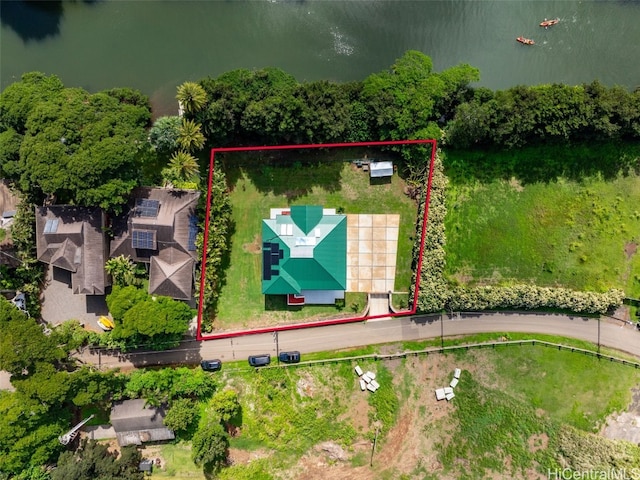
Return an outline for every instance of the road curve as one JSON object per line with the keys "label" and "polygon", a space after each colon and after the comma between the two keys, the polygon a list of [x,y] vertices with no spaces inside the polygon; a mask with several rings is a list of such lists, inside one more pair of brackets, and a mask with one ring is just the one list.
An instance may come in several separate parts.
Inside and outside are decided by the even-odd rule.
{"label": "road curve", "polygon": [[269,353],[275,356],[278,351],[299,350],[302,354],[323,351],[338,350],[380,343],[412,341],[480,333],[522,332],[555,335],[580,339],[628,353],[640,358],[640,333],[632,326],[620,321],[554,314],[526,313],[470,313],[449,315],[431,315],[373,320],[366,322],[312,328],[238,337],[227,339],[198,342],[194,340],[185,341],[177,349],[161,352],[139,352],[127,354],[90,353],[88,349],[78,356],[84,362],[98,365],[103,368],[126,368],[174,364],[194,364],[203,359],[219,358],[223,361],[242,360],[253,354]]}

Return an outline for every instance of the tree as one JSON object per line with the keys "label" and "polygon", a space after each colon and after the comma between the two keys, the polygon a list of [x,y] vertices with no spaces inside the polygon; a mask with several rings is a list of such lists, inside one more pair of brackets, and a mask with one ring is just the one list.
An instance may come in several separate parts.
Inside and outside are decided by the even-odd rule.
{"label": "tree", "polygon": [[28,375],[16,375],[12,378],[12,382],[17,392],[21,393],[24,397],[29,398],[50,406],[61,406],[66,399],[70,386],[70,377],[67,372],[57,371],[54,366],[48,363],[38,362]]}
{"label": "tree", "polygon": [[[37,203],[48,197],[60,203],[68,203],[85,206],[97,206],[117,212],[140,177],[141,166],[150,154],[145,132],[151,118],[148,99],[132,89],[118,89],[92,94],[77,88],[63,88],[58,79],[34,73],[23,76],[23,80],[8,87],[0,98],[0,123],[22,135],[18,160],[5,165],[24,193]],[[15,149],[10,144],[5,150],[11,155]],[[15,136],[4,140],[15,141]]]}
{"label": "tree", "polygon": [[32,372],[38,362],[53,364],[60,361],[67,356],[65,351],[56,344],[55,339],[44,334],[43,330],[33,319],[28,317],[4,298],[0,298],[0,370],[5,370],[16,376],[22,375],[23,371]]}
{"label": "tree", "polygon": [[186,113],[191,114],[198,112],[207,104],[207,94],[201,85],[194,82],[185,82],[178,87],[176,98],[184,109]]}
{"label": "tree", "polygon": [[149,141],[152,147],[159,153],[168,155],[179,147],[179,133],[182,122],[179,116],[164,116],[157,119],[150,130],[149,135]]}
{"label": "tree", "polygon": [[87,480],[102,479],[125,480],[141,480],[145,477],[143,472],[138,471],[138,467],[142,458],[140,453],[134,446],[123,447],[119,459],[118,453],[109,451],[108,445],[100,444],[93,440],[84,440],[76,453],[66,451],[61,454],[57,463],[57,468],[52,471],[51,480]]}
{"label": "tree", "polygon": [[201,125],[192,120],[183,119],[182,124],[179,129],[178,134],[178,145],[187,151],[193,151],[202,149],[205,142],[205,138],[201,131]]}
{"label": "tree", "polygon": [[68,430],[71,419],[69,412],[64,409],[51,409],[46,405],[36,400],[30,399],[18,392],[0,391],[0,457],[0,478],[7,474],[16,474],[29,468],[46,464],[54,460],[63,448],[57,438]]}
{"label": "tree", "polygon": [[125,287],[115,286],[107,299],[107,304],[113,317],[116,321],[116,327],[111,331],[111,335],[114,340],[123,340],[127,348],[134,348],[145,343],[151,349],[163,350],[175,347],[189,328],[189,323],[195,314],[194,310],[184,303],[167,297],[157,296],[152,297],[142,290],[131,286]]}
{"label": "tree", "polygon": [[190,154],[184,151],[178,151],[173,154],[167,167],[161,172],[166,184],[174,184],[180,182],[187,182],[196,179],[199,174],[199,166],[196,159]]}
{"label": "tree", "polygon": [[193,400],[185,398],[179,398],[172,401],[170,406],[163,421],[168,428],[176,432],[187,432],[192,426],[197,424],[199,419],[199,410],[197,404]]}
{"label": "tree", "polygon": [[214,416],[219,416],[222,422],[227,423],[238,416],[240,414],[241,408],[238,399],[237,391],[230,389],[226,389],[216,393],[211,399],[209,403],[209,408],[214,414]]}
{"label": "tree", "polygon": [[219,421],[210,420],[207,424],[199,429],[195,434],[192,440],[192,459],[197,466],[202,466],[205,472],[210,473],[215,473],[226,463],[228,447],[229,447],[229,438]]}
{"label": "tree", "polygon": [[123,287],[134,285],[139,285],[143,282],[136,276],[137,272],[137,268],[135,263],[130,258],[123,255],[107,260],[105,267],[106,272],[112,277],[114,284]]}

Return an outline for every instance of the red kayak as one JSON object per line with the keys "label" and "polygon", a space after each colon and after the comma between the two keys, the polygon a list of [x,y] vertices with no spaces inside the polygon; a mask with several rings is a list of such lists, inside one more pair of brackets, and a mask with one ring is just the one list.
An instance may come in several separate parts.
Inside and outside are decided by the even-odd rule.
{"label": "red kayak", "polygon": [[533,45],[535,44],[534,40],[523,37],[517,37],[516,40],[521,43],[525,45]]}
{"label": "red kayak", "polygon": [[543,27],[547,28],[547,27],[555,25],[560,22],[558,18],[555,19],[550,20],[546,20],[540,23],[540,26]]}

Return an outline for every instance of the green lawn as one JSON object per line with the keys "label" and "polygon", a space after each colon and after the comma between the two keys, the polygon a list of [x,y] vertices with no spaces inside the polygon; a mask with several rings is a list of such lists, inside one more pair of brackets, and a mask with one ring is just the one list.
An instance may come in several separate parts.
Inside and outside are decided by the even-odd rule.
{"label": "green lawn", "polygon": [[239,167],[226,167],[225,172],[232,191],[231,198],[235,231],[232,237],[232,249],[225,284],[222,288],[217,317],[214,323],[215,329],[271,325],[284,322],[340,315],[353,315],[356,305],[362,312],[365,297],[361,295],[347,295],[343,309],[332,306],[306,306],[302,308],[288,308],[276,299],[266,301],[261,292],[261,220],[269,216],[269,209],[294,205],[320,205],[341,210],[346,214],[373,213],[396,213],[400,215],[400,226],[395,286],[397,291],[409,291],[411,279],[411,255],[417,210],[416,204],[403,193],[405,183],[395,174],[389,184],[370,185],[368,175],[348,162],[340,161],[303,166],[295,164],[287,168],[268,166],[257,168],[250,165]]}
{"label": "green lawn", "polygon": [[539,285],[568,287],[576,289],[602,291],[612,287],[621,288],[630,296],[640,296],[640,253],[633,253],[640,244],[640,177],[630,172],[605,181],[599,176],[588,177],[579,182],[560,178],[553,182],[522,185],[516,180],[495,180],[487,183],[475,182],[453,184],[447,192],[447,216],[445,221],[447,237],[446,275],[463,283],[497,283],[514,281],[535,283]]}

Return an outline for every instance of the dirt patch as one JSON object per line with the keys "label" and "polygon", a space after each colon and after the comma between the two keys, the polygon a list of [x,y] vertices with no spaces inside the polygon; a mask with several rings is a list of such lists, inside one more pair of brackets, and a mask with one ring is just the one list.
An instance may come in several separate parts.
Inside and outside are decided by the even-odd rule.
{"label": "dirt patch", "polygon": [[524,188],[521,183],[517,178],[513,177],[512,176],[508,183],[511,188],[518,192],[523,192]]}
{"label": "dirt patch", "polygon": [[358,434],[363,435],[369,430],[369,414],[371,407],[368,402],[368,391],[360,392],[363,395],[356,395],[350,399],[348,410],[337,419],[341,422],[346,421],[352,424]]}
{"label": "dirt patch", "polygon": [[256,235],[251,243],[245,243],[242,247],[245,252],[253,254],[260,254],[262,253],[262,249],[260,239],[260,237]]}
{"label": "dirt patch", "polygon": [[638,245],[637,243],[633,242],[628,242],[625,246],[624,250],[627,260],[630,260],[637,251]]}
{"label": "dirt patch", "polygon": [[607,438],[617,440],[626,440],[636,444],[640,444],[640,387],[632,389],[632,401],[627,410],[621,413],[615,413],[609,416],[601,429],[600,434]]}
{"label": "dirt patch", "polygon": [[528,438],[528,442],[529,450],[532,454],[540,450],[544,450],[548,447],[549,437],[544,432],[540,434],[535,434]]}
{"label": "dirt patch", "polygon": [[242,465],[250,463],[252,461],[262,458],[268,457],[269,455],[268,451],[262,450],[250,451],[233,448],[230,448],[228,451],[227,461],[229,465]]}

